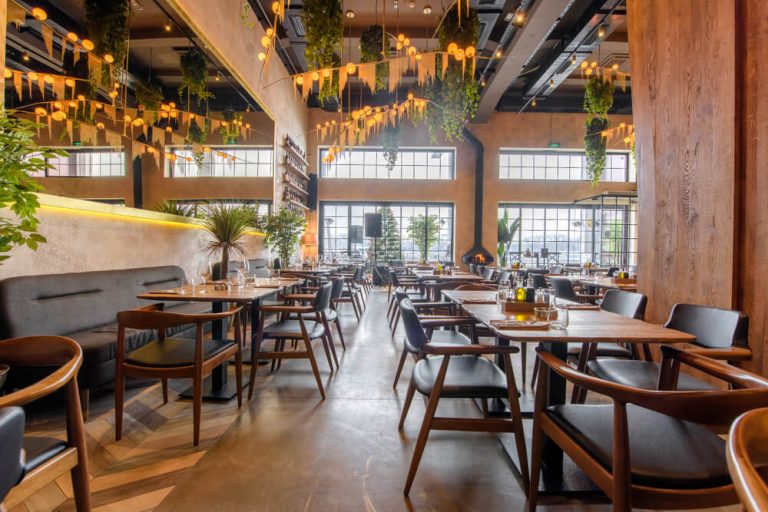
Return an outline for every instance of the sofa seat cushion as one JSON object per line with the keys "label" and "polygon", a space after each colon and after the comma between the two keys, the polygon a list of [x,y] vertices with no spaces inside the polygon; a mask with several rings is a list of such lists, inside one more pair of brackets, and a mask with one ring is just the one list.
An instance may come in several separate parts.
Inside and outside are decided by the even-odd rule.
{"label": "sofa seat cushion", "polygon": [[[632,482],[637,485],[677,489],[691,489],[717,487],[731,483],[725,456],[725,441],[701,425],[680,420],[629,404],[627,408]],[[612,466],[613,448],[613,405],[607,404],[591,405],[579,405],[567,404],[547,407],[547,414],[551,419],[604,467],[610,470]]]}
{"label": "sofa seat cushion", "polygon": [[[607,359],[601,359],[588,362],[588,371],[602,379],[628,386],[652,390],[657,388],[660,371],[660,365],[654,362],[631,360]],[[718,389],[716,387],[680,371],[677,390],[697,391]]]}
{"label": "sofa seat cushion", "polygon": [[68,449],[65,441],[50,437],[24,436],[22,444],[25,454],[25,469],[27,473],[56,456]]}
{"label": "sofa seat cushion", "polygon": [[[450,398],[503,398],[508,397],[506,378],[505,374],[496,364],[482,357],[468,356],[452,356],[449,362],[444,383],[440,396]],[[430,395],[443,360],[443,355],[424,359],[417,362],[413,371],[413,381],[417,390],[424,395]]]}
{"label": "sofa seat cushion", "polygon": [[[178,338],[168,338],[164,340],[155,340],[128,354],[126,358],[126,363],[144,366],[167,368],[194,365],[195,344],[194,340]],[[208,340],[203,342],[203,360],[208,359],[235,345],[235,341],[227,340]]]}

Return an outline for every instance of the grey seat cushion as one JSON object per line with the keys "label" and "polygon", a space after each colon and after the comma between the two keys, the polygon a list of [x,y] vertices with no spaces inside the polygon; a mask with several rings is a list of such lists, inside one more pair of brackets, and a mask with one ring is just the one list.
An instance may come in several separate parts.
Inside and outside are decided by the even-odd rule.
{"label": "grey seat cushion", "polygon": [[[182,366],[189,366],[194,364],[195,347],[196,343],[191,339],[168,338],[164,340],[155,340],[128,354],[125,362],[138,365],[162,368],[168,368]],[[227,340],[208,340],[203,343],[203,360],[208,359],[229,348],[235,346],[235,342]]]}
{"label": "grey seat cushion", "polygon": [[[666,488],[685,489],[708,488],[727,484],[731,482],[725,457],[725,444],[722,439],[701,425],[683,421],[629,404],[627,408],[632,482],[635,484]],[[613,445],[613,405],[606,404],[594,405],[578,405],[569,404],[547,407],[547,413],[552,420],[608,470],[612,467]]]}
{"label": "grey seat cushion", "polygon": [[48,437],[24,436],[22,443],[26,458],[25,463],[25,471],[29,472],[67,449],[67,443],[60,439]]}
{"label": "grey seat cushion", "polygon": [[[267,325],[264,329],[263,336],[266,338],[278,338],[299,339],[303,337],[301,327],[298,320],[286,320]],[[305,321],[304,324],[310,339],[314,339],[323,337],[325,332],[324,326],[320,323],[312,321]]]}
{"label": "grey seat cushion", "polygon": [[[588,371],[602,379],[628,386],[646,389],[657,389],[660,370],[660,365],[654,362],[631,360],[601,359],[588,362]],[[681,372],[679,376],[677,390],[711,390],[719,388]]]}
{"label": "grey seat cushion", "polygon": [[430,343],[449,344],[453,344],[468,345],[472,343],[468,337],[462,333],[450,330],[434,330],[430,339]]}
{"label": "grey seat cushion", "polygon": [[[503,398],[508,396],[506,378],[504,372],[492,362],[482,357],[468,356],[452,356],[449,362],[444,383],[440,396],[450,398]],[[443,359],[443,355],[424,359],[417,362],[413,371],[413,379],[416,389],[422,394],[431,395]]]}
{"label": "grey seat cushion", "polygon": [[[624,358],[631,359],[633,356],[632,351],[615,343],[597,343],[597,349],[596,356],[599,357]],[[573,357],[578,357],[581,355],[582,347],[582,343],[568,343],[568,356]]]}

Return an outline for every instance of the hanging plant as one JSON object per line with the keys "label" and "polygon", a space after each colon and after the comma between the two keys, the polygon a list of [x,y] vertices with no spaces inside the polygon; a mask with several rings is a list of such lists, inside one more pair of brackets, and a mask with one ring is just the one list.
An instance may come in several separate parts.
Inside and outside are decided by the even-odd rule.
{"label": "hanging plant", "polygon": [[181,99],[185,91],[188,93],[188,103],[190,98],[194,96],[197,100],[198,107],[202,103],[214,97],[213,94],[207,91],[208,70],[206,57],[199,50],[193,49],[181,56],[180,63],[182,74],[182,80],[178,90]]}
{"label": "hanging plant", "polygon": [[[474,76],[471,65],[468,61],[462,62],[451,56],[444,76],[440,76],[440,58],[437,64],[438,69],[437,78],[420,92],[421,96],[431,101],[421,118],[426,123],[432,143],[437,140],[437,134],[441,131],[448,141],[461,140],[464,125],[476,115],[479,98],[479,85]],[[441,51],[446,51],[451,43],[456,43],[459,48],[476,47],[480,30],[479,20],[475,10],[470,10],[468,16],[461,15],[461,23],[456,8],[452,8],[445,17],[437,35]]]}
{"label": "hanging plant", "polygon": [[[336,67],[340,65],[340,59],[335,52],[342,46],[343,36],[343,14],[341,0],[305,0],[302,5],[302,19],[306,33],[307,44],[305,48],[305,57],[309,71]],[[325,105],[329,100],[338,98],[338,73],[333,71],[333,76],[325,78],[323,86],[318,93],[318,100]]]}
{"label": "hanging plant", "polygon": [[240,135],[240,129],[238,123],[242,121],[243,117],[242,113],[236,113],[230,109],[223,112],[223,117],[227,124],[226,126],[222,125],[219,129],[219,132],[222,138],[224,144],[238,144]]}
{"label": "hanging plant", "polygon": [[400,148],[401,132],[401,126],[399,121],[395,121],[394,124],[387,124],[382,131],[382,145],[384,154],[387,164],[387,169],[391,172],[396,164]]}
{"label": "hanging plant", "polygon": [[210,124],[208,120],[204,120],[202,128],[195,119],[190,121],[187,139],[193,146],[193,158],[198,168],[202,168],[204,163],[205,153],[202,147],[206,144],[210,131]]}
{"label": "hanging plant", "polygon": [[584,109],[587,114],[585,125],[586,134],[584,139],[587,168],[587,175],[595,186],[600,180],[606,164],[607,139],[601,133],[610,127],[610,122],[607,116],[608,112],[613,105],[615,88],[612,80],[599,76],[593,76],[589,80],[585,89]]}
{"label": "hanging plant", "polygon": [[127,44],[129,35],[130,0],[84,0],[84,24],[89,37],[93,42],[95,47],[95,52],[99,55],[109,54],[114,58],[115,68],[121,69],[127,57]]}
{"label": "hanging plant", "polygon": [[163,101],[163,92],[160,86],[151,82],[141,82],[137,81],[135,84],[135,95],[138,106],[140,110],[153,112],[153,124],[157,119],[157,113],[160,109]]}
{"label": "hanging plant", "polygon": [[[383,28],[379,25],[372,25],[365,30],[361,35],[360,39],[361,63],[378,62],[384,58],[382,53],[383,35]],[[381,63],[376,65],[376,72],[375,93],[386,87],[388,78],[388,65]]]}

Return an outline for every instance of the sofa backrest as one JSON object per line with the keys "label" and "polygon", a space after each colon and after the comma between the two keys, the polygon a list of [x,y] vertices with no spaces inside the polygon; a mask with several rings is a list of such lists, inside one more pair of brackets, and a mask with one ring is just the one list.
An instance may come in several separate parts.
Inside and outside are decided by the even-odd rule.
{"label": "sofa backrest", "polygon": [[184,275],[183,269],[176,266],[142,268],[75,273],[14,277],[0,281],[0,339],[20,336],[39,335],[65,335],[116,322],[116,312],[141,306],[146,303],[136,298],[138,294],[154,289],[159,289],[179,286]]}

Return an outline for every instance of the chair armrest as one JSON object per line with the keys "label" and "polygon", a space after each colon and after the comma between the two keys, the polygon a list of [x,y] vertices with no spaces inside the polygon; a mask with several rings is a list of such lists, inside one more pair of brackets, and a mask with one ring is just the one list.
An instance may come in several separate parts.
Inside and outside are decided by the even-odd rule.
{"label": "chair armrest", "polygon": [[420,318],[422,326],[428,328],[450,326],[475,325],[475,320],[470,317],[436,317],[422,316]]}
{"label": "chair armrest", "polygon": [[301,313],[314,312],[314,306],[299,306],[277,305],[258,306],[258,310],[262,312],[281,313]]}
{"label": "chair armrest", "polygon": [[414,306],[417,311],[421,309],[447,308],[455,307],[456,305],[452,302],[426,302],[424,303],[414,303]]}
{"label": "chair armrest", "polygon": [[730,347],[713,349],[707,348],[696,348],[686,349],[685,352],[700,355],[714,359],[732,361],[744,361],[751,360],[753,356],[752,350],[747,347],[738,347],[734,346]]}
{"label": "chair armrest", "polygon": [[448,356],[457,355],[473,355],[496,354],[511,354],[520,352],[519,347],[515,346],[482,345],[478,344],[464,345],[433,343],[429,342],[423,348],[423,354],[436,355],[444,355]]}
{"label": "chair armrest", "polygon": [[317,295],[313,294],[296,293],[294,294],[285,294],[281,295],[282,298],[288,300],[314,301]]}

